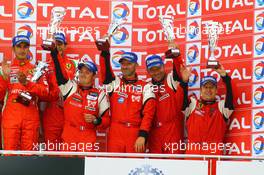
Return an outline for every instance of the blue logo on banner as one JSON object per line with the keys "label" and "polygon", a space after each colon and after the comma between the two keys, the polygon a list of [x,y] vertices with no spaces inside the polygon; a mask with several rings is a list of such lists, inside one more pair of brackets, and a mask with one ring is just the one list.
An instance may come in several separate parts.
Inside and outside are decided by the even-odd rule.
{"label": "blue logo on banner", "polygon": [[263,12],[256,17],[256,21],[255,21],[257,29],[259,30],[263,30],[264,28],[264,13]]}
{"label": "blue logo on banner", "polygon": [[189,28],[188,35],[190,39],[194,39],[199,33],[199,26],[197,21],[192,21],[194,22],[190,23]]}
{"label": "blue logo on banner", "polygon": [[190,14],[193,15],[197,13],[200,7],[200,3],[199,0],[190,0],[188,9],[189,9]]}
{"label": "blue logo on banner", "polygon": [[187,58],[190,63],[192,63],[196,60],[199,55],[199,51],[197,45],[194,45],[190,47],[187,52]]}
{"label": "blue logo on banner", "polygon": [[254,74],[257,80],[262,80],[260,79],[264,78],[264,61],[262,61],[256,65],[254,69]]}
{"label": "blue logo on banner", "polygon": [[264,0],[257,0],[258,5],[262,6],[263,4],[264,6]]}
{"label": "blue logo on banner", "polygon": [[258,39],[257,40],[255,44],[255,50],[258,56],[259,55],[260,55],[264,53],[264,37],[263,36]]}
{"label": "blue logo on banner", "polygon": [[260,136],[256,138],[253,143],[253,149],[256,155],[257,154],[261,154],[263,152],[264,146],[264,140],[263,136]]}
{"label": "blue logo on banner", "polygon": [[195,85],[199,78],[199,76],[197,71],[194,67],[191,72],[192,75],[191,76],[189,80],[188,85],[191,87]]}
{"label": "blue logo on banner", "polygon": [[17,12],[20,18],[23,19],[30,17],[34,12],[34,8],[30,2],[29,1],[25,1],[25,2],[18,5]]}
{"label": "blue logo on banner", "polygon": [[255,91],[253,95],[254,95],[254,100],[258,106],[259,105],[262,103],[263,103],[264,99],[264,87],[263,86],[259,86]]}
{"label": "blue logo on banner", "polygon": [[119,29],[113,34],[112,38],[116,44],[120,44],[123,43],[128,39],[129,35],[129,34],[126,28],[124,27],[123,27]]}
{"label": "blue logo on banner", "polygon": [[130,11],[128,7],[125,3],[121,3],[121,4],[116,5],[113,10],[113,13],[114,17],[118,19],[125,18],[128,16],[129,16]]}
{"label": "blue logo on banner", "polygon": [[263,127],[264,123],[264,112],[262,111],[260,111],[254,115],[253,119],[254,123],[253,123],[255,128],[257,129],[261,129]]}

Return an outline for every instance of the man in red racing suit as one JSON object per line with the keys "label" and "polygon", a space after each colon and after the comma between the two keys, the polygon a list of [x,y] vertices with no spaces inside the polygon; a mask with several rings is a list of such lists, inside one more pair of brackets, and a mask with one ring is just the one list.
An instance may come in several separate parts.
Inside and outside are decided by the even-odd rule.
{"label": "man in red racing suit", "polygon": [[104,128],[108,127],[110,118],[109,117],[109,103],[106,95],[104,91],[98,89],[93,86],[97,70],[96,66],[93,62],[89,61],[83,61],[78,64],[79,75],[78,76],[78,82],[72,80],[68,80],[64,77],[58,61],[55,57],[54,61],[56,69],[56,76],[59,87],[65,100],[64,102],[64,106],[65,122],[62,135],[63,143],[64,147],[59,149],[70,151],[98,151],[100,146],[96,141],[96,128]]}
{"label": "man in red racing suit", "polygon": [[3,70],[8,86],[7,87],[7,100],[6,100],[3,112],[2,128],[3,132],[3,145],[5,150],[32,150],[37,142],[38,140],[39,127],[40,123],[38,107],[37,104],[38,96],[47,96],[49,91],[47,82],[44,76],[36,82],[32,82],[31,79],[34,74],[35,65],[32,65],[27,58],[29,51],[30,41],[28,37],[23,35],[18,35],[12,39],[13,45],[13,50],[15,54],[16,58],[12,61],[11,65],[7,69]]}
{"label": "man in red racing suit", "polygon": [[[181,64],[181,56],[173,58],[173,71],[167,74],[165,71],[164,64],[161,57],[158,55],[152,55],[146,59],[146,67],[148,72],[152,79],[153,89],[158,89],[154,91],[157,99],[157,108],[154,119],[152,127],[150,133],[149,140],[148,144],[150,153],[183,153],[179,146],[182,141],[183,144],[184,122],[184,117],[182,111],[181,113],[183,102],[183,88],[188,81],[189,73],[186,67],[180,66],[177,64]],[[181,67],[181,76],[179,76],[176,70],[179,67]],[[180,78],[182,76],[183,80]]]}
{"label": "man in red racing suit", "polygon": [[143,81],[138,79],[137,75],[135,71],[137,64],[137,55],[132,52],[125,52],[121,55],[121,59],[119,61],[121,65],[121,71],[123,75],[120,77],[113,74],[110,64],[110,55],[109,51],[103,51],[101,54],[100,62],[102,78],[105,81],[102,83],[106,84],[106,89],[110,97],[110,103],[111,121],[108,138],[108,152],[144,152],[146,147],[146,142],[153,118],[155,113],[156,103],[155,96],[151,89],[150,85]]}

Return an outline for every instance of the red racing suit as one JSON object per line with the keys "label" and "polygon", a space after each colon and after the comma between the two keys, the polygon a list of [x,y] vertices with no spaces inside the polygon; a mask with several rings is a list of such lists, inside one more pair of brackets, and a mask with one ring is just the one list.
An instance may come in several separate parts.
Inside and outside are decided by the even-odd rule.
{"label": "red racing suit", "polygon": [[[3,112],[2,128],[3,130],[3,145],[5,150],[31,150],[34,148],[34,144],[38,142],[39,122],[39,113],[37,105],[38,96],[42,97],[47,96],[49,91],[47,81],[44,75],[36,84],[30,81],[25,86],[19,83],[17,76],[18,72],[23,72],[27,76],[27,80],[31,79],[34,73],[35,66],[30,63],[29,60],[22,60],[14,59],[10,67],[11,72],[8,78],[8,94],[5,104]],[[30,101],[29,106],[25,106],[24,104],[18,102],[17,99],[18,95],[24,91],[29,92],[33,98]]]}
{"label": "red racing suit", "polygon": [[[63,103],[63,99],[58,97],[58,95],[59,91],[55,74],[54,65],[52,59],[50,58],[48,62],[50,66],[50,72],[48,80],[49,81],[50,89],[50,93],[48,99],[44,99],[43,101],[48,101],[47,106],[43,114],[43,125],[44,137],[45,143],[60,143],[62,142],[61,137],[63,129],[64,121]],[[52,57],[56,57],[59,61],[64,77],[66,77],[70,79],[74,79],[75,73],[75,66],[73,62],[67,58],[66,57],[62,57],[58,54],[57,50],[53,50],[52,52],[51,50],[51,57]]]}
{"label": "red racing suit", "polygon": [[140,136],[147,138],[151,125],[155,113],[156,105],[155,95],[152,91],[150,85],[143,81],[136,79],[132,80],[128,80],[122,77],[114,76],[110,64],[110,53],[107,51],[103,51],[101,55],[100,62],[101,70],[104,82],[106,85],[106,89],[109,94],[110,102],[111,122],[108,137],[108,152],[135,152],[135,148],[134,146],[137,138]]}
{"label": "red racing suit", "polygon": [[[218,102],[214,101],[210,101],[210,102],[202,100],[197,100],[192,96],[189,101],[187,91],[185,91],[184,98],[184,103],[183,107],[186,119],[187,137],[186,154],[219,155],[223,155],[224,143],[224,139],[227,128],[227,122],[232,113],[234,109],[233,102],[232,88],[231,83],[231,79],[229,76],[221,77],[226,85],[226,99]],[[214,172],[211,174],[216,174],[216,159],[211,159],[212,165],[208,164],[208,172]]]}
{"label": "red racing suit", "polygon": [[[3,102],[6,92],[7,86],[7,82],[3,79],[2,74],[2,70],[1,70],[0,71],[0,125],[1,127],[2,119],[2,112]],[[2,149],[2,133],[0,129],[0,149]],[[0,66],[0,70],[1,68]]]}
{"label": "red racing suit", "polygon": [[[64,145],[61,149],[71,151],[99,151],[99,146],[96,142],[96,128],[104,128],[108,127],[110,121],[109,112],[109,103],[106,96],[105,92],[98,89],[94,87],[85,88],[78,86],[74,80],[68,80],[64,78],[62,72],[59,68],[58,63],[55,58],[56,75],[59,87],[65,100],[64,103],[64,108],[65,122],[62,137]],[[96,116],[96,123],[87,123],[84,118],[84,114],[91,114]]]}
{"label": "red racing suit", "polygon": [[183,143],[184,124],[184,117],[181,111],[182,109],[184,92],[183,89],[183,84],[185,83],[181,82],[176,70],[177,59],[181,58],[174,58],[174,67],[173,71],[165,76],[161,82],[156,82],[152,79],[153,89],[159,89],[155,93],[157,100],[157,107],[155,115],[150,133],[148,144],[150,153],[182,153],[180,147],[176,148],[176,143],[179,147],[181,140]]}

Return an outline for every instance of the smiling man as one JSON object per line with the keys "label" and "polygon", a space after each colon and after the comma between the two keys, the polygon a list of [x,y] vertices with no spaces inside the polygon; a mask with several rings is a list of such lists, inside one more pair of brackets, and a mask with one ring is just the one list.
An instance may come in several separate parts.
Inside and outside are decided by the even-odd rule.
{"label": "smiling man", "polygon": [[[223,154],[223,149],[220,149],[219,145],[223,143],[225,135],[227,128],[227,122],[232,113],[234,109],[233,103],[233,99],[231,82],[231,78],[227,74],[222,65],[218,69],[214,70],[219,73],[222,79],[226,86],[226,95],[225,100],[216,101],[217,87],[217,80],[212,76],[206,76],[201,80],[200,85],[201,98],[198,100],[192,97],[188,101],[188,96],[185,92],[184,104],[185,114],[186,120],[188,144],[198,145],[195,147],[187,147],[190,148],[186,150],[186,154],[212,154],[219,155]],[[208,149],[203,149],[203,144],[213,144],[217,145],[216,149],[212,150]]]}

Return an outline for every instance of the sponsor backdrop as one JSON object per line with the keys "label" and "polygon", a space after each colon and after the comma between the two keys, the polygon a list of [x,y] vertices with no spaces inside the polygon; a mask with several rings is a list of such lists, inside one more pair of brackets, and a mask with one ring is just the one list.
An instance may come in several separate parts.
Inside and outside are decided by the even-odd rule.
{"label": "sponsor backdrop", "polygon": [[[105,34],[112,19],[117,18],[127,18],[127,23],[114,34],[111,42],[112,66],[118,74],[120,67],[118,60],[121,51],[131,50],[137,53],[139,57],[139,63],[138,74],[143,78],[147,78],[145,67],[145,60],[147,56],[154,53],[163,55],[167,48],[167,44],[158,19],[158,15],[173,15],[176,40],[187,65],[192,67],[192,76],[189,84],[191,93],[199,95],[199,79],[206,75],[215,75],[219,81],[219,99],[224,98],[224,87],[216,72],[206,68],[206,62],[209,56],[206,33],[204,29],[207,22],[212,20],[220,22],[222,31],[220,35],[215,55],[228,71],[233,80],[234,101],[236,110],[230,121],[226,141],[233,143],[231,149],[227,151],[227,155],[245,155],[264,156],[264,150],[264,1],[260,0],[188,0],[184,1],[178,0],[155,1],[147,0],[141,1],[137,0],[115,1],[86,1],[80,0],[68,1],[34,0],[0,0],[0,62],[3,58],[12,59],[11,38],[17,34],[25,34],[30,36],[32,44],[30,58],[34,63],[38,60],[44,60],[49,56],[48,52],[42,50],[40,44],[47,34],[47,27],[50,20],[52,7],[63,6],[68,10],[61,27],[66,36],[68,41],[68,57],[76,60],[86,57],[99,63],[99,53],[94,45],[95,40]],[[171,68],[171,60],[165,60],[168,72]]]}

